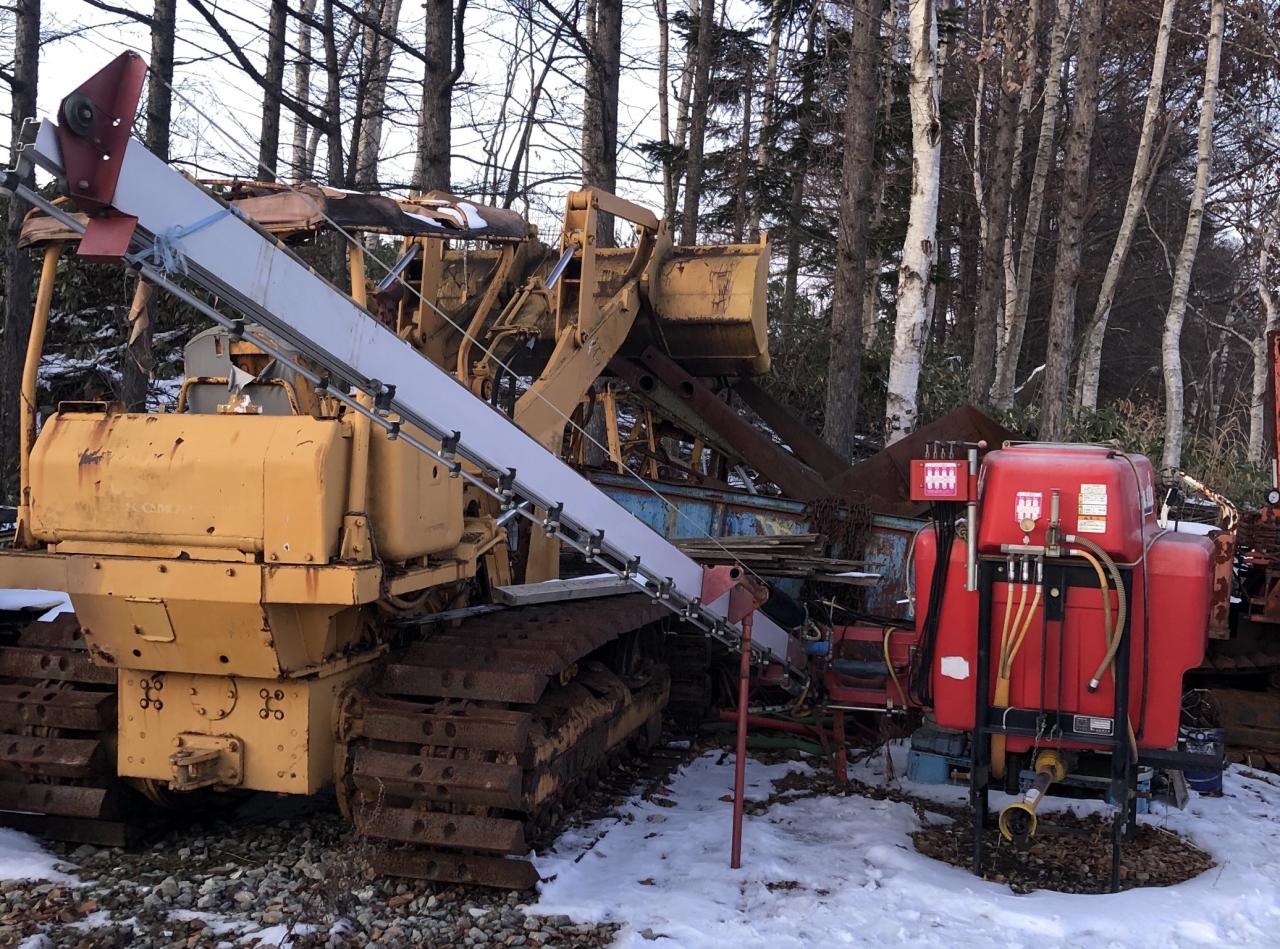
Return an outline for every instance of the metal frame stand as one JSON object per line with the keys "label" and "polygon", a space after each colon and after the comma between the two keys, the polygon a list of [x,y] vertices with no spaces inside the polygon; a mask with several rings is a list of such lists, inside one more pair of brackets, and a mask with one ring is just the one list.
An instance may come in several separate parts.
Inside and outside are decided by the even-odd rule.
{"label": "metal frame stand", "polygon": [[[1128,736],[1129,682],[1132,610],[1128,612],[1113,665],[1114,701],[1109,736],[1092,730],[1099,718],[1057,710],[1005,708],[991,706],[991,630],[993,586],[1005,569],[1003,560],[982,559],[978,568],[978,615],[975,681],[975,713],[970,765],[970,801],[973,818],[972,864],[975,875],[983,875],[985,859],[985,832],[988,825],[991,774],[990,738],[994,733],[1027,739],[1052,735],[1055,740],[1107,747],[1111,750],[1111,775],[1110,796],[1117,809],[1111,828],[1111,892],[1119,891],[1122,841],[1132,834],[1137,818],[1137,766],[1129,752]],[[1096,575],[1086,567],[1049,560],[1045,568],[1044,611],[1048,619],[1061,621],[1069,587],[1098,587]],[[1132,603],[1132,570],[1120,568],[1125,591]]]}

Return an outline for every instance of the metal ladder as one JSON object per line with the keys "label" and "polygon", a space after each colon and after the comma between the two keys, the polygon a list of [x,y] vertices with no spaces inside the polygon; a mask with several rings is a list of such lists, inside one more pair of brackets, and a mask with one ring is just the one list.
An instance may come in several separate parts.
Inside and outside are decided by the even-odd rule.
{"label": "metal ladder", "polygon": [[[600,491],[593,484],[386,327],[344,293],[322,279],[265,230],[231,212],[229,206],[169,166],[132,137],[125,144],[110,199],[107,218],[92,219],[87,227],[22,182],[32,163],[66,181],[61,142],[69,133],[44,119],[31,143],[22,146],[3,187],[83,235],[97,221],[136,218],[125,259],[148,279],[219,324],[242,336],[384,431],[444,465],[450,470],[618,577],[628,579],[685,620],[735,649],[742,640],[741,621],[730,621],[729,586],[723,578],[709,583],[704,568]],[[757,658],[779,662],[793,685],[803,680],[803,645],[762,613],[755,613],[748,641]],[[185,284],[207,292],[239,314],[230,317],[193,294]],[[146,256],[159,243],[178,266],[156,267]],[[431,443],[412,436],[401,423],[428,433]],[[254,323],[275,338],[254,333]],[[356,398],[364,392],[372,408]],[[301,353],[305,366],[290,352]]]}

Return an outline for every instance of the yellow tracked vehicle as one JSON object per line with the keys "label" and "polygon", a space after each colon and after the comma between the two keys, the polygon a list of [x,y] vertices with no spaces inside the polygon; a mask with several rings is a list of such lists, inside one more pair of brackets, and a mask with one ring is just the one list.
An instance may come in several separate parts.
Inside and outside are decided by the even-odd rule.
{"label": "yellow tracked vehicle", "polygon": [[[71,136],[59,139],[72,202],[28,217],[22,243],[44,256],[21,400],[23,423],[19,517],[15,542],[0,554],[0,586],[67,590],[76,613],[16,630],[0,648],[0,810],[10,822],[52,835],[114,844],[143,806],[180,804],[198,792],[248,790],[308,795],[331,786],[384,873],[527,887],[537,875],[519,855],[555,821],[576,789],[657,733],[671,681],[654,645],[674,619],[666,595],[619,592],[626,579],[563,584],[566,595],[614,594],[537,604],[527,585],[558,577],[557,508],[542,511],[543,531],[502,499],[501,480],[466,458],[453,440],[412,424],[371,384],[347,389],[308,349],[252,323],[216,326],[190,339],[175,410],[133,413],[103,402],[62,403],[37,427],[36,378],[62,253],[137,262],[138,254],[102,253],[102,239],[124,215],[75,193]],[[766,368],[766,246],[673,247],[665,225],[641,207],[589,188],[568,195],[560,239],[549,247],[518,215],[437,193],[405,201],[319,188],[224,180],[207,186],[280,253],[325,231],[351,234],[349,298],[402,340],[553,453],[565,452],[567,424],[613,356],[653,344],[701,374],[755,374]],[[389,274],[367,274],[358,245],[372,235],[399,242],[399,260]],[[61,137],[85,102],[108,118],[127,111],[88,83],[64,105]],[[635,246],[601,249],[594,240],[602,213],[635,225]],[[140,278],[133,313],[144,319],[153,285]]]}

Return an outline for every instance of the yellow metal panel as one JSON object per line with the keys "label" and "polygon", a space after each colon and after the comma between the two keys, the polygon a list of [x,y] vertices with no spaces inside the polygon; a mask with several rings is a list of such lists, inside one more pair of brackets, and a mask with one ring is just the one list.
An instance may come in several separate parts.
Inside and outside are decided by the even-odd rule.
{"label": "yellow metal panel", "polygon": [[218,769],[221,785],[294,794],[313,794],[332,784],[333,768],[335,705],[343,688],[368,672],[369,663],[335,668],[315,678],[287,680],[210,675],[126,671],[121,674],[118,698],[118,768],[121,775],[170,783],[174,777],[172,755],[193,748],[230,749],[228,761],[238,758],[243,767]]}
{"label": "yellow metal panel", "polygon": [[79,544],[139,544],[183,548],[230,548],[259,553],[288,563],[325,562],[335,550],[343,505],[347,448],[338,422],[307,417],[178,415],[60,412],[47,422],[32,454],[32,531],[43,542],[75,541]]}
{"label": "yellow metal panel", "polygon": [[[64,583],[97,659],[123,668],[275,677],[306,672],[346,651],[360,639],[359,606],[378,599],[382,569],[376,565],[280,566],[82,556],[66,559]],[[173,635],[163,639],[160,611],[167,617]]]}
{"label": "yellow metal panel", "polygon": [[759,374],[768,369],[767,307],[768,245],[762,244],[673,248],[661,261],[647,289],[647,299],[660,320],[662,335],[671,356],[694,375]]}
{"label": "yellow metal panel", "polygon": [[[390,562],[404,562],[454,548],[462,536],[464,511],[462,478],[450,478],[444,466],[400,441],[388,439],[378,431],[371,435],[369,456],[370,476],[367,504],[378,554]],[[438,444],[413,426],[405,426],[405,432],[437,449]]]}
{"label": "yellow metal panel", "polygon": [[67,589],[67,570],[68,558],[57,554],[6,550],[0,557],[0,588],[27,589],[38,589],[62,591]]}

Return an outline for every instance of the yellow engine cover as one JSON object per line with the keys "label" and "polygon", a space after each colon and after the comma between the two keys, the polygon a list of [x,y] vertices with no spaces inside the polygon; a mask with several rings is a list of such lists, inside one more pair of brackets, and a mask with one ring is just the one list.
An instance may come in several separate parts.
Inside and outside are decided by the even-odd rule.
{"label": "yellow engine cover", "polygon": [[336,554],[345,503],[349,450],[342,422],[302,416],[159,414],[60,411],[45,423],[31,458],[31,527],[37,540],[81,552],[127,545],[193,549],[192,557],[213,549],[258,554],[268,563],[323,564]]}

